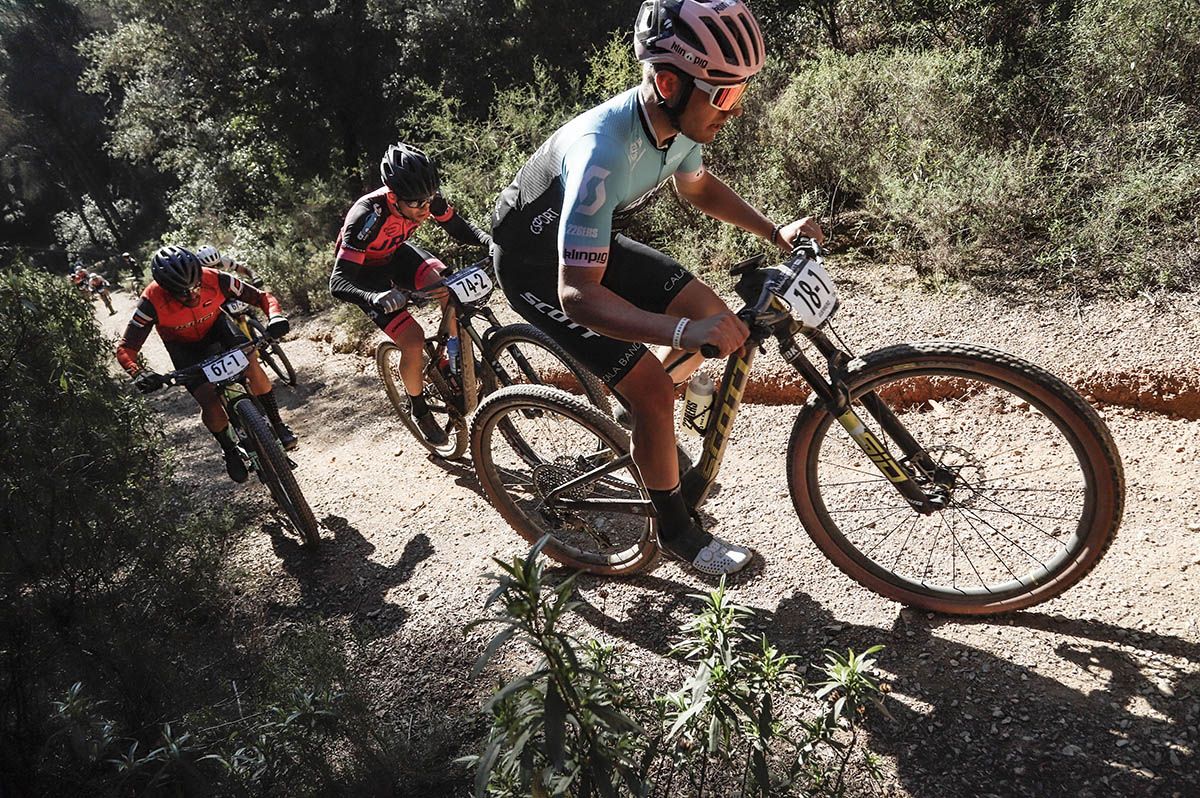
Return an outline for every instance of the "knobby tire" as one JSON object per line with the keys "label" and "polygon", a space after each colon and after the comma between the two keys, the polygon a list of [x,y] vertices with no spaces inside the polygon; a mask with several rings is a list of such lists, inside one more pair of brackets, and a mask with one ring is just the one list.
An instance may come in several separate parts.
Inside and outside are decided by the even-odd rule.
{"label": "knobby tire", "polygon": [[275,502],[286,514],[308,547],[316,547],[320,542],[318,523],[295,478],[291,466],[268,421],[253,401],[248,397],[237,401],[235,409],[243,429],[251,441],[257,454],[261,478],[267,485]]}
{"label": "knobby tire", "polygon": [[[1029,607],[1060,595],[1090,572],[1113,541],[1123,513],[1124,481],[1122,465],[1111,435],[1095,410],[1066,383],[1039,367],[997,350],[952,341],[895,345],[854,359],[845,378],[857,414],[898,460],[903,454],[857,399],[873,390],[936,461],[954,475],[952,498],[946,508],[925,517],[914,512],[853,443],[835,419],[812,396],[795,421],[788,450],[788,481],[795,509],[811,538],[842,571],[869,589],[898,602],[936,612],[969,615],[1004,613]],[[916,554],[915,567],[899,565],[905,553]]]}
{"label": "knobby tire", "polygon": [[[518,385],[499,389],[481,403],[471,421],[471,453],[482,488],[495,508],[521,536],[532,544],[548,534],[551,538],[542,553],[567,566],[603,575],[626,575],[645,567],[657,553],[655,518],[622,514],[547,513],[538,494],[544,482],[562,485],[599,463],[628,453],[629,434],[584,398],[544,385]],[[648,495],[633,465],[584,489],[585,495],[647,500]]]}

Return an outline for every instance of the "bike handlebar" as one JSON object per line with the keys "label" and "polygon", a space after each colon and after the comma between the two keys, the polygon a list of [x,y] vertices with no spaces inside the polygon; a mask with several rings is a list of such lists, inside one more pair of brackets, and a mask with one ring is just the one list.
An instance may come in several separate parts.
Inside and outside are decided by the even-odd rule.
{"label": "bike handlebar", "polygon": [[[185,384],[188,377],[201,373],[203,362],[186,368],[173,371],[162,375],[163,387],[172,387]],[[204,362],[217,357],[222,357],[236,350],[246,353],[253,349],[260,349],[274,342],[274,339],[267,335],[232,348],[210,358],[206,358]]]}
{"label": "bike handlebar", "polygon": [[[771,289],[770,284],[764,284],[755,303],[747,306],[736,315],[748,324],[763,310],[770,301]],[[791,257],[802,253],[814,257],[825,254],[826,250],[814,238],[800,237],[792,248]],[[740,275],[761,269],[766,261],[765,254],[759,254],[735,264],[728,272],[732,275]],[[719,348],[711,344],[703,344],[698,351],[706,358],[717,358],[720,354]]]}
{"label": "bike handlebar", "polygon": [[483,268],[489,275],[494,277],[494,266],[491,257],[485,257],[465,267],[454,269],[447,269],[440,279],[428,285],[423,290],[413,290],[405,292],[409,298],[409,302],[419,307],[435,299],[428,293],[431,288],[446,287],[446,281],[454,275],[466,269],[478,267]]}

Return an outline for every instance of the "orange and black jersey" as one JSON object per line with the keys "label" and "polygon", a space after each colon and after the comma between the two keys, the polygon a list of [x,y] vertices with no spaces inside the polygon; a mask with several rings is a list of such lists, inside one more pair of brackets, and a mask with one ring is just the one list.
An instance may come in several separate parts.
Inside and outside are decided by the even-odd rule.
{"label": "orange and black jersey", "polygon": [[221,316],[221,307],[226,299],[237,299],[261,308],[268,316],[282,315],[282,309],[277,299],[269,293],[257,289],[232,274],[203,267],[198,299],[194,305],[189,307],[172,296],[156,282],[151,282],[142,293],[140,301],[118,345],[116,356],[119,362],[131,375],[137,372],[137,355],[153,328],[157,327],[163,342],[197,342],[205,338]]}
{"label": "orange and black jersey", "polygon": [[[388,188],[382,187],[357,200],[348,212],[336,242],[335,264],[330,280],[330,291],[334,297],[347,301],[368,301],[366,285],[376,281],[360,279],[363,270],[388,264],[396,253],[418,229],[420,224],[392,211],[387,200]],[[463,244],[489,246],[492,238],[462,216],[439,194],[430,204],[431,217],[453,238]]]}

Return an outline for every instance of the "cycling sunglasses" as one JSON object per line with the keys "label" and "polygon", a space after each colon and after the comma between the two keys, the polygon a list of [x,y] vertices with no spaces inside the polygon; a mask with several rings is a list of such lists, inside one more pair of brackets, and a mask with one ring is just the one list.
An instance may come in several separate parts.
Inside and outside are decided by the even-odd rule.
{"label": "cycling sunglasses", "polygon": [[707,95],[711,106],[721,111],[726,112],[732,111],[738,107],[748,86],[748,81],[729,85],[715,85],[697,78],[693,80],[695,86]]}
{"label": "cycling sunglasses", "polygon": [[428,207],[436,195],[435,195],[420,199],[411,200],[407,199],[398,199],[398,202],[402,204],[407,208],[416,210],[424,207]]}

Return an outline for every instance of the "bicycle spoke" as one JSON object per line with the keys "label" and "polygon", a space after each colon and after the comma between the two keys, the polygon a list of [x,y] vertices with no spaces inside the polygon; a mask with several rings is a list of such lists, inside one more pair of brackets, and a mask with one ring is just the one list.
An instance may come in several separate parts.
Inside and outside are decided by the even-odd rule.
{"label": "bicycle spoke", "polygon": [[[823,523],[832,530],[828,539],[873,575],[903,585],[908,595],[938,596],[945,601],[981,601],[990,595],[1007,597],[1049,582],[1048,576],[1063,570],[1076,543],[1077,526],[1087,512],[1091,486],[1082,467],[1081,452],[1063,423],[1005,383],[982,380],[969,372],[898,375],[883,366],[870,390],[889,398],[889,409],[907,436],[918,443],[922,457],[902,457],[924,490],[945,502],[940,509],[921,515],[906,501],[854,442],[843,436],[835,420],[828,415],[815,435],[817,451],[808,453],[807,466],[817,479],[807,487]],[[904,449],[888,437],[886,424],[873,430],[894,454]],[[952,391],[957,398],[906,402],[906,398]],[[925,459],[924,470],[911,461]],[[791,472],[805,474],[795,462]],[[939,355],[953,360],[958,354]]]}

